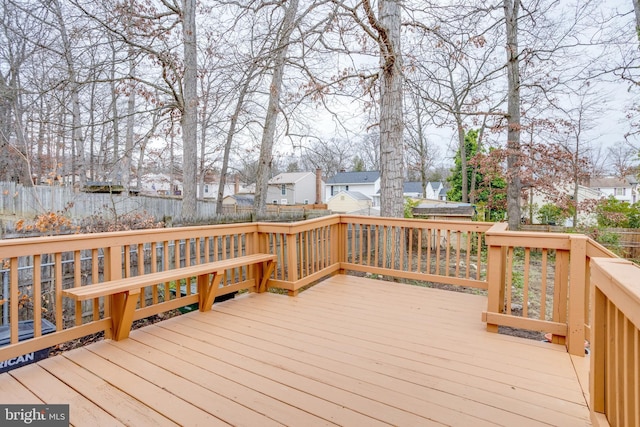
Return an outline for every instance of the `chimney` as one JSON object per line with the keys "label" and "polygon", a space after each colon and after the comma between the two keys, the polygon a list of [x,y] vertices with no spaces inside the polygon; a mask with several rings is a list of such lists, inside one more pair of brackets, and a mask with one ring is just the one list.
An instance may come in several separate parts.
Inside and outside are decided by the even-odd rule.
{"label": "chimney", "polygon": [[240,189],[240,179],[238,174],[235,174],[234,187],[234,194],[238,194]]}
{"label": "chimney", "polygon": [[316,168],[316,199],[315,204],[322,204],[322,172],[320,168]]}

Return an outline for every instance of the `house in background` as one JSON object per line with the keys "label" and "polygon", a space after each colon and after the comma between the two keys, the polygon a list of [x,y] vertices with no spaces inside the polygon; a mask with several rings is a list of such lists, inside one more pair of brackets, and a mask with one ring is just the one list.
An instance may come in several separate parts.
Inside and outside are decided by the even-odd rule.
{"label": "house in background", "polygon": [[341,171],[334,176],[328,179],[326,183],[326,192],[325,199],[328,200],[342,191],[357,192],[372,199],[372,206],[379,206],[380,202],[380,171],[350,172]]}
{"label": "house in background", "polygon": [[438,200],[442,201],[446,200],[446,190],[443,183],[439,181],[426,183],[426,195],[423,197],[422,182],[418,181],[416,182],[405,182],[403,188],[404,196],[414,198],[423,198],[433,200]]}
{"label": "house in background", "polygon": [[[227,181],[224,187],[223,195],[223,199],[229,195],[240,194],[246,194],[253,193],[254,189],[240,183],[239,175],[235,175],[233,182]],[[201,191],[199,182],[198,185],[198,195],[204,199],[217,199],[219,187],[220,186],[219,177],[213,177],[206,181]]]}
{"label": "house in background", "polygon": [[[538,218],[538,210],[543,206],[550,203],[554,203],[545,195],[535,190],[522,199],[523,215],[528,222],[530,215],[531,208],[533,207],[532,224],[546,224],[547,222],[543,219]],[[601,191],[595,188],[579,185],[578,188],[578,204],[593,200],[596,201],[605,197]],[[596,223],[596,215],[592,212],[579,212],[578,221],[579,225],[592,225]],[[572,218],[567,218],[565,224],[554,224],[570,227],[574,226]],[[573,199],[573,188],[566,187],[565,193]]]}
{"label": "house in background", "polygon": [[595,178],[590,181],[589,187],[601,192],[605,198],[612,196],[616,199],[622,201],[626,201],[632,204],[638,201],[639,184],[637,178],[630,176],[624,178],[612,177]]}
{"label": "house in background", "polygon": [[249,211],[253,208],[254,202],[254,194],[235,194],[223,197],[222,205],[223,213],[228,214],[232,214],[244,211]]}
{"label": "house in background", "polygon": [[161,173],[147,173],[142,176],[141,181],[141,188],[139,189],[141,194],[168,196],[178,196],[182,194],[183,184],[182,186],[181,176],[175,176],[171,177],[169,174]]}
{"label": "house in background", "polygon": [[[202,198],[207,199],[216,199],[218,195],[219,186],[219,182],[210,182],[203,185],[202,192],[198,183],[198,187],[197,194],[202,196]],[[227,196],[235,193],[235,186],[232,182],[231,184],[228,183],[224,185],[223,198]]]}
{"label": "house in background", "polygon": [[344,214],[349,213],[356,213],[361,214],[364,212],[368,212],[372,207],[373,199],[359,192],[342,190],[327,201],[327,208],[334,213],[340,213]]}
{"label": "house in background", "polygon": [[321,173],[318,169],[317,173],[307,172],[281,173],[272,178],[268,183],[267,196],[267,203],[288,205],[299,204],[318,204],[322,203],[325,185],[321,177]]}

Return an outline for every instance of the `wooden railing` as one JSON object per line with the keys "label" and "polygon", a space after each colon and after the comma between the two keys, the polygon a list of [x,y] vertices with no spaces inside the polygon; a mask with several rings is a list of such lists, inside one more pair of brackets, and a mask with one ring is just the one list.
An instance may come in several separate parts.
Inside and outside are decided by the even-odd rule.
{"label": "wooden railing", "polygon": [[341,218],[341,232],[342,244],[341,269],[415,280],[423,282],[432,282],[483,289],[487,289],[486,270],[486,263],[483,259],[484,234],[493,225],[489,223],[460,221],[429,221],[414,219],[394,219],[359,216],[343,216]]}
{"label": "wooden railing", "polygon": [[[88,335],[104,331],[108,337],[111,333],[108,302],[73,304],[62,298],[62,289],[93,284],[108,280],[139,275],[254,253],[258,251],[260,242],[257,224],[232,225],[178,228],[16,239],[0,241],[0,258],[3,262],[2,323],[10,325],[10,345],[0,348],[0,360],[4,360]],[[134,319],[140,319],[198,302],[198,296],[187,283],[165,283],[144,288]],[[244,283],[249,287],[254,285],[251,268],[238,268],[227,272],[223,280],[230,285]],[[34,339],[18,342],[19,321],[34,320]],[[43,318],[55,325],[55,331],[44,335],[40,326]]]}
{"label": "wooden railing", "polygon": [[482,315],[488,330],[496,332],[499,325],[550,333],[554,343],[566,344],[571,354],[584,355],[584,346],[590,335],[590,327],[588,323],[589,303],[589,267],[591,257],[617,257],[613,253],[585,236],[561,233],[515,232],[507,230],[507,224],[497,223],[486,234],[489,269],[488,278],[489,287],[487,311]]}
{"label": "wooden railing", "polygon": [[[499,325],[549,332],[554,342],[566,344],[570,353],[584,356],[584,340],[591,340],[596,355],[592,375],[598,392],[593,395],[596,413],[605,413],[609,419],[638,422],[638,405],[621,407],[613,403],[620,394],[638,399],[638,382],[628,380],[630,371],[638,379],[638,315],[640,308],[621,298],[636,283],[618,277],[614,254],[582,235],[508,231],[506,224],[398,219],[342,215],[336,215],[295,223],[255,223],[33,238],[0,241],[0,257],[3,261],[0,312],[4,324],[10,324],[10,344],[0,348],[0,361],[98,332],[111,333],[110,311],[106,302],[84,305],[63,300],[61,290],[111,280],[260,252],[278,255],[277,267],[268,281],[268,287],[284,289],[291,295],[331,274],[349,271],[375,276],[396,277],[422,284],[429,282],[487,290],[488,306],[483,316],[489,330],[496,331]],[[197,291],[186,283],[164,283],[145,288],[134,318],[139,319],[198,302]],[[43,318],[55,324],[55,332],[44,334],[38,325],[32,339],[18,342],[18,321],[29,320],[40,326]],[[226,273],[224,280],[226,284],[255,284],[251,269],[240,268]],[[604,271],[602,266],[610,266],[610,276],[596,271]]]}
{"label": "wooden railing", "polygon": [[340,269],[340,242],[339,238],[340,216],[335,215],[296,223],[259,223],[258,228],[260,236],[260,251],[278,255],[278,261],[276,269],[272,278],[269,282],[270,287],[285,289],[293,296],[297,294],[300,289]]}
{"label": "wooden railing", "polygon": [[[223,225],[45,237],[0,241],[0,259],[5,264],[0,273],[5,280],[0,309],[4,324],[10,324],[10,345],[0,348],[0,361],[98,332],[111,334],[110,309],[107,301],[74,304],[62,298],[62,290],[112,280],[260,252],[278,255],[277,267],[268,283],[268,287],[283,289],[296,296],[300,289],[336,272],[349,270],[426,282],[433,282],[487,289],[486,262],[483,257],[484,233],[492,224],[486,223],[456,222],[392,219],[336,215],[297,223],[262,223]],[[144,288],[133,320],[140,319],[198,302],[197,288],[186,283],[165,283]],[[251,269],[243,268],[226,272],[224,284],[251,287],[254,282]],[[33,339],[19,341],[18,323],[26,320],[33,320],[36,326]],[[44,334],[40,327],[43,318],[55,325],[55,332]]]}
{"label": "wooden railing", "polygon": [[640,268],[628,261],[608,258],[592,258],[591,263],[591,298],[592,304],[591,315],[592,335],[591,343],[590,408],[594,425],[605,426],[640,426],[640,281]]}

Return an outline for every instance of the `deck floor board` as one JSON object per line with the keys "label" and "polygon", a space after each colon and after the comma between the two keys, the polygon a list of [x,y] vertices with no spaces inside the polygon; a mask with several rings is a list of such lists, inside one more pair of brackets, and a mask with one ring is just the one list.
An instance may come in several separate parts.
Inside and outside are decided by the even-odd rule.
{"label": "deck floor board", "polygon": [[340,425],[449,425],[453,426],[528,425],[589,426],[589,413],[580,381],[585,382],[582,360],[573,360],[562,346],[488,333],[479,318],[486,305],[485,296],[443,291],[337,274],[294,298],[270,293],[244,295],[214,306],[212,312],[194,312],[133,331],[128,339],[118,342],[106,340],[0,375],[0,403],[70,403],[72,425],[294,425],[317,426]]}

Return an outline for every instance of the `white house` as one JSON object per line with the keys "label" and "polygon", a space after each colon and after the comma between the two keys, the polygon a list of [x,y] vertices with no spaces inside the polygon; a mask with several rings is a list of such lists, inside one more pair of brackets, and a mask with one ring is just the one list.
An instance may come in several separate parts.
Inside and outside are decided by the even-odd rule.
{"label": "white house", "polygon": [[317,202],[321,203],[323,199],[324,189],[324,183],[321,178],[320,171],[316,171],[316,173],[306,172],[282,173],[274,177],[268,182],[267,199],[267,203],[291,205],[289,204],[313,204]]}
{"label": "white house", "polygon": [[[541,222],[537,217],[537,213],[538,209],[546,204],[551,203],[547,196],[535,191],[526,197],[523,197],[522,204],[525,210],[525,214],[528,218],[528,211],[531,205],[533,205],[533,223],[537,224]],[[578,199],[577,201],[579,204],[590,200],[598,200],[605,197],[602,192],[594,188],[578,185]],[[580,212],[578,216],[578,223],[584,225],[593,225],[596,221],[595,215],[591,213]],[[559,225],[564,225],[569,227],[573,226],[572,218],[567,219],[565,224],[556,224]],[[568,195],[573,196],[573,189],[569,188],[568,187],[565,191]]]}
{"label": "white house", "polygon": [[438,181],[436,182],[427,182],[426,189],[426,197],[423,196],[422,182],[405,182],[403,188],[404,196],[408,197],[417,198],[423,198],[431,200],[435,200],[446,201],[446,190],[443,183]]}
{"label": "white house", "polygon": [[596,178],[591,180],[589,187],[601,192],[605,198],[612,196],[618,200],[622,201],[626,201],[632,204],[638,201],[638,182],[636,178],[632,176],[630,176],[623,178],[612,177]]}
{"label": "white house", "polygon": [[[227,196],[237,194],[239,193],[244,194],[252,193],[255,191],[247,186],[245,186],[240,184],[238,180],[235,182],[229,183],[227,182],[224,187],[223,194],[223,199]],[[202,197],[205,199],[216,199],[218,195],[219,186],[219,182],[209,182],[204,184],[202,193],[200,191],[200,185],[198,182],[198,195],[202,194]]]}
{"label": "white house", "polygon": [[141,188],[139,189],[142,194],[165,195],[181,195],[183,187],[181,181],[175,176],[172,178],[169,174],[161,173],[147,173],[142,176],[141,181]]}
{"label": "white house", "polygon": [[346,172],[342,171],[327,180],[326,185],[326,194],[325,199],[328,200],[342,191],[358,192],[370,198],[373,206],[379,206],[380,202],[380,171],[352,172]]}

